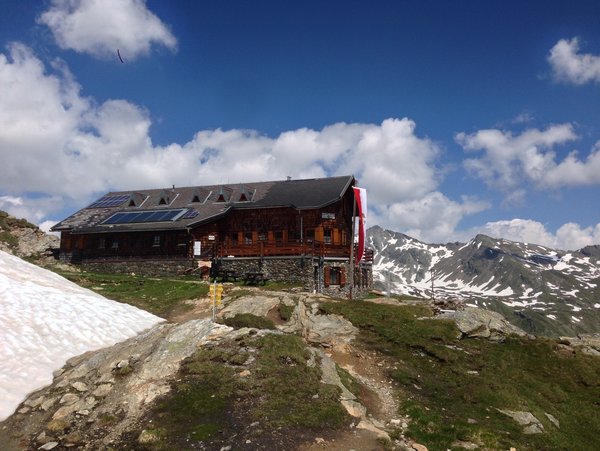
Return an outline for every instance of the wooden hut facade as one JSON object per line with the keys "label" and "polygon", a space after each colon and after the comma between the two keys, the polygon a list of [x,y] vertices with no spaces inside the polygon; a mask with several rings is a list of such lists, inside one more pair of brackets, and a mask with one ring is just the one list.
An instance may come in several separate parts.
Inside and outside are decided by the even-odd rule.
{"label": "wooden hut facade", "polygon": [[367,251],[363,260],[355,271],[355,284],[349,283],[354,197],[352,188],[356,182],[353,176],[324,178],[145,190],[108,193],[90,205],[55,225],[51,230],[61,232],[60,259],[108,271],[126,271],[159,274],[190,271],[209,262],[213,273],[227,271],[241,275],[253,272],[264,274],[264,279],[298,282],[315,291],[328,291],[332,287],[346,292],[351,286],[370,288],[372,281],[371,267],[372,252]]}

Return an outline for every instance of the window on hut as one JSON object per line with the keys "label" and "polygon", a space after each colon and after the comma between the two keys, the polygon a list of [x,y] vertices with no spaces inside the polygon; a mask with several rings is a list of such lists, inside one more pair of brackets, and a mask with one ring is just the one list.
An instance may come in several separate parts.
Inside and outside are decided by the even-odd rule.
{"label": "window on hut", "polygon": [[252,244],[252,232],[245,232],[244,237],[244,243],[247,244]]}
{"label": "window on hut", "polygon": [[161,236],[159,235],[154,235],[153,240],[152,248],[153,247],[160,247],[161,241]]}
{"label": "window on hut", "polygon": [[310,243],[314,241],[315,235],[315,230],[313,229],[307,229],[306,232],[306,242]]}
{"label": "window on hut", "polygon": [[327,244],[331,244],[332,242],[332,229],[325,229],[324,232],[324,243]]}
{"label": "window on hut", "polygon": [[324,267],[324,282],[325,286],[344,286],[346,282],[345,277],[345,269],[341,267]]}

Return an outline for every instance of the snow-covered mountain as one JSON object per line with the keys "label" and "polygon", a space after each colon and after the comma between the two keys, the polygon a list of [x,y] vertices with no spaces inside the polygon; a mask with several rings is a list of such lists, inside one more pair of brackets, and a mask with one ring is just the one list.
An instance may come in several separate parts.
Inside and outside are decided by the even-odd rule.
{"label": "snow-covered mountain", "polygon": [[600,332],[600,246],[589,246],[574,252],[563,251],[532,244],[521,243],[479,235],[467,243],[426,244],[403,234],[383,229],[377,226],[368,230],[369,246],[374,249],[374,276],[376,288],[394,293],[430,298],[461,298],[468,304],[484,307],[504,314],[511,322],[535,334],[546,335],[575,335],[581,332]]}

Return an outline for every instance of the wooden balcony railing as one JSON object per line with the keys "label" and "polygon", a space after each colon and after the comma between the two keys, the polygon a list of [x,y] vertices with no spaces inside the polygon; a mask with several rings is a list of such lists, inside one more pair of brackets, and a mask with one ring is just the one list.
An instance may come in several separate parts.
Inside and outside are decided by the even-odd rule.
{"label": "wooden balcony railing", "polygon": [[[250,244],[225,245],[223,242],[202,248],[202,255],[195,258],[206,260],[231,256],[236,257],[261,257],[294,256],[303,255],[317,257],[326,257],[349,258],[351,253],[348,245],[333,245],[315,241],[302,243],[298,242],[279,243],[275,242],[260,241]],[[192,258],[188,246],[180,246],[167,249],[158,247],[154,248],[136,249],[129,248],[82,250],[73,252],[73,258],[80,260],[102,260],[125,259],[185,259]],[[362,261],[368,263],[373,262],[373,249],[365,249],[365,253]]]}
{"label": "wooden balcony railing", "polygon": [[281,243],[262,241],[257,242],[259,243],[230,245],[220,244],[217,249],[217,257],[224,257],[230,256],[241,257],[264,256],[282,256],[305,255],[325,257],[338,257],[347,258],[350,254],[350,250],[348,246],[340,245],[331,245],[316,241],[305,243]]}

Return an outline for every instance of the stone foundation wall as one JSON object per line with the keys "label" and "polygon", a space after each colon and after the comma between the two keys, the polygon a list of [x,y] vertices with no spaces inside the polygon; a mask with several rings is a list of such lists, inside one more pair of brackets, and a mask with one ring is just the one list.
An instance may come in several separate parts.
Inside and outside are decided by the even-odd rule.
{"label": "stone foundation wall", "polygon": [[268,280],[301,284],[306,289],[313,290],[313,267],[311,258],[224,258],[219,260],[220,269],[235,271],[237,274],[242,275],[247,272],[262,272]]}
{"label": "stone foundation wall", "polygon": [[[307,257],[288,258],[267,257],[263,258],[224,258],[217,261],[221,270],[234,270],[240,277],[249,272],[262,272],[269,281],[288,282],[298,284],[308,291],[318,291],[331,296],[341,298],[348,298],[350,293],[349,264],[345,261],[324,261]],[[163,260],[119,260],[83,261],[81,265],[83,269],[96,272],[128,274],[132,273],[148,276],[168,276],[185,274],[198,267],[197,263],[191,260]],[[345,285],[336,285],[324,286],[324,278],[323,274],[325,266],[336,267],[343,267],[347,278]],[[362,276],[362,280],[357,276],[356,280],[361,282],[359,286],[353,287],[352,294],[353,299],[364,298],[372,288],[373,280],[370,265]],[[315,283],[315,270],[318,276]],[[201,275],[198,271],[193,274]]]}

